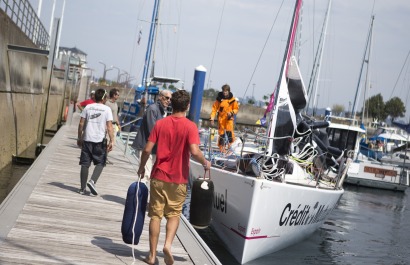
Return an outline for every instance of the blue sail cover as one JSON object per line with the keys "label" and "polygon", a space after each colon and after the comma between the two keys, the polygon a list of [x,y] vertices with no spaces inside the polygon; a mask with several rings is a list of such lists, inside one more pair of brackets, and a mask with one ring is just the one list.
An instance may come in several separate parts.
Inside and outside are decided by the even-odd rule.
{"label": "blue sail cover", "polygon": [[410,133],[410,123],[406,124],[404,124],[397,122],[393,121],[392,123],[401,129],[405,130],[409,135]]}

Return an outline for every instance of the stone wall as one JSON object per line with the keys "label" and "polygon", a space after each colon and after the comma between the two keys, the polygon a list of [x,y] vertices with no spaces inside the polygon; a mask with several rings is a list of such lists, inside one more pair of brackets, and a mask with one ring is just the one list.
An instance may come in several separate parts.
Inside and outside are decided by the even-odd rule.
{"label": "stone wall", "polygon": [[64,84],[63,80],[53,77],[51,81],[51,86],[49,96],[45,92],[48,85],[46,74],[48,60],[47,56],[8,50],[8,45],[13,45],[33,48],[37,48],[32,42],[8,16],[0,9],[0,123],[2,127],[0,133],[0,170],[12,161],[12,156],[18,156],[31,158],[35,158],[35,153],[36,147],[41,141],[43,130],[44,119],[45,121],[45,129],[51,129],[55,127],[57,123],[61,118],[60,114],[63,107],[63,98]]}

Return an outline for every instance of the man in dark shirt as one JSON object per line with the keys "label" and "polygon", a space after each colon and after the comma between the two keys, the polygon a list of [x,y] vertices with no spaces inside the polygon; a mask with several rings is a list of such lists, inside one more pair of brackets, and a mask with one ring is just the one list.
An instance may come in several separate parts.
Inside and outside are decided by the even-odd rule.
{"label": "man in dark shirt", "polygon": [[[149,105],[144,114],[140,128],[139,127],[138,133],[132,145],[132,147],[136,150],[136,154],[139,159],[140,153],[146,144],[149,136],[156,122],[161,119],[165,117],[167,113],[167,109],[171,102],[172,92],[169,90],[162,90],[159,95],[158,101],[154,104]],[[156,158],[156,146],[150,156],[145,167],[145,177],[150,178],[151,170]]]}

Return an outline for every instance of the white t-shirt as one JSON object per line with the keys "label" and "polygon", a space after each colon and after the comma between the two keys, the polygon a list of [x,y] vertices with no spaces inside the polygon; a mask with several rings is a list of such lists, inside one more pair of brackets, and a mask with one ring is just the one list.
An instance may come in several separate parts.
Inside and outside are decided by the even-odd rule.
{"label": "white t-shirt", "polygon": [[86,119],[85,126],[84,135],[83,140],[86,141],[98,143],[98,142],[102,142],[106,134],[106,121],[113,121],[112,111],[109,107],[101,103],[94,103],[86,106],[81,113],[81,117]]}

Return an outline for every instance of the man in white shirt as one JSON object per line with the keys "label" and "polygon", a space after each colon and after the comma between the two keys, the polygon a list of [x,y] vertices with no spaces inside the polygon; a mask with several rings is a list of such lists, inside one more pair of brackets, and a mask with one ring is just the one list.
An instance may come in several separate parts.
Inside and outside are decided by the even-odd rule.
{"label": "man in white shirt", "polygon": [[[78,128],[78,133],[77,144],[81,149],[80,161],[81,169],[80,175],[81,183],[80,194],[85,194],[86,186],[87,185],[93,195],[98,195],[95,185],[106,163],[107,153],[112,150],[114,143],[114,138],[112,122],[113,120],[112,112],[110,108],[104,104],[107,97],[107,92],[103,89],[98,89],[95,93],[95,97],[96,103],[87,105],[82,112]],[[95,166],[90,180],[87,184],[88,176],[88,172],[92,161]],[[105,137],[107,130],[110,140],[108,144]]]}

